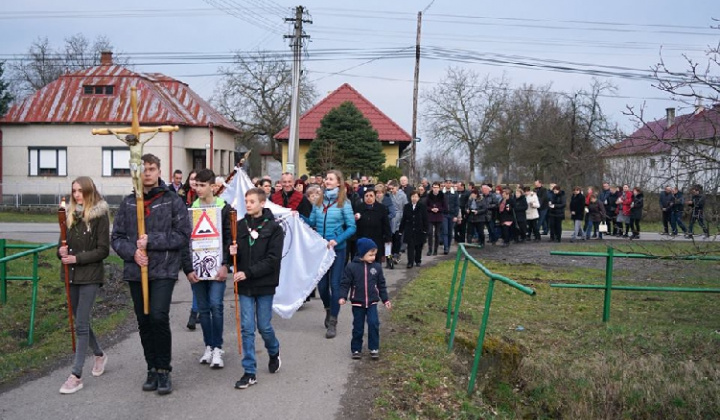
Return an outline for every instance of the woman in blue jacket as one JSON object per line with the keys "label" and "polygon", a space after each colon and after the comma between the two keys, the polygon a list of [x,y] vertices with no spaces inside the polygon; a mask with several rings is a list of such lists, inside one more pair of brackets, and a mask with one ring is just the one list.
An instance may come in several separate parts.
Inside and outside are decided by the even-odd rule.
{"label": "woman in blue jacket", "polygon": [[325,322],[326,332],[326,338],[334,338],[336,334],[337,318],[340,310],[339,299],[340,283],[343,275],[347,241],[356,231],[354,215],[351,203],[346,196],[346,188],[339,188],[345,185],[342,173],[336,170],[332,170],[327,173],[324,183],[325,188],[322,201],[319,205],[314,206],[309,218],[309,225],[314,228],[322,237],[328,241],[328,247],[334,249],[336,257],[332,265],[319,282],[318,287],[326,312]]}

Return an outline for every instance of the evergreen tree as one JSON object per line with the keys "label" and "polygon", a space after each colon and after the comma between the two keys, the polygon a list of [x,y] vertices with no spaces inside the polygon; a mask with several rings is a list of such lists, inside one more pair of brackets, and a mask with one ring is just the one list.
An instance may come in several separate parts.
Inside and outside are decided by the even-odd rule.
{"label": "evergreen tree", "polygon": [[10,104],[13,100],[13,95],[9,91],[9,84],[3,79],[4,67],[5,62],[0,62],[0,118],[2,118],[7,112],[9,108]]}
{"label": "evergreen tree", "polygon": [[322,120],[315,139],[311,144],[306,156],[307,168],[310,173],[324,173],[330,169],[339,169],[348,177],[358,173],[364,175],[374,175],[382,170],[385,162],[385,156],[377,132],[352,102],[348,101],[329,111]]}

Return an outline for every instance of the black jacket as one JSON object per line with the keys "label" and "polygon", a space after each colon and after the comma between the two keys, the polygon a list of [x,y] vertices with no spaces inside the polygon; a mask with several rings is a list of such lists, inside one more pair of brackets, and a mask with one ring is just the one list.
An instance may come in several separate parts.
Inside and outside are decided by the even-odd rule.
{"label": "black jacket", "polygon": [[549,204],[553,204],[551,205],[555,206],[549,209],[549,216],[554,217],[562,219],[561,220],[565,218],[565,214],[566,200],[564,191],[561,191],[557,194],[553,193]]}
{"label": "black jacket", "polygon": [[[237,224],[237,260],[238,272],[244,272],[247,279],[237,283],[239,293],[246,296],[274,295],[276,287],[278,286],[283,248],[284,232],[281,226],[274,220],[274,216],[270,210],[265,207],[260,218],[252,219],[248,216],[239,220]],[[258,231],[258,238],[251,244],[252,240],[248,227],[249,222],[252,229]]]}
{"label": "black jacket", "polygon": [[598,199],[597,201],[593,203],[592,200],[588,206],[589,212],[589,217],[592,222],[600,222],[605,220],[607,216],[605,211],[605,207],[603,204],[603,202]]}
{"label": "black jacket", "polygon": [[[109,230],[109,207],[105,201],[100,201],[90,210],[87,222],[83,220],[81,214],[74,220],[73,225],[68,227],[66,237],[68,249],[68,254],[76,256],[76,263],[69,266],[69,282],[73,284],[104,284],[104,270],[103,261],[109,254],[110,235]],[[61,280],[65,280],[65,270],[61,268]],[[57,257],[61,258],[58,250]],[[59,240],[58,249],[60,245]]]}
{"label": "black jacket", "polygon": [[671,193],[667,193],[665,190],[660,193],[659,202],[661,209],[661,211],[665,212],[667,211],[671,211],[673,206],[674,206],[674,195],[671,191]]}
{"label": "black jacket", "polygon": [[512,208],[514,212],[515,220],[519,223],[523,223],[527,221],[526,212],[528,208],[527,200],[524,194],[519,197],[515,196],[511,197],[511,202]]}
{"label": "black jacket", "polygon": [[412,203],[406,204],[403,211],[403,216],[400,224],[399,231],[403,233],[403,241],[408,244],[420,244],[425,242],[429,222],[428,219],[427,210],[424,204],[419,201],[413,211]]}
{"label": "black jacket", "polygon": [[630,215],[631,219],[641,220],[642,216],[642,212],[644,205],[644,197],[642,193],[633,196],[632,206],[630,211]]}
{"label": "black jacket", "polygon": [[383,247],[384,243],[392,241],[392,234],[390,228],[388,212],[387,208],[382,204],[377,202],[373,205],[369,207],[364,202],[356,207],[357,212],[361,215],[360,219],[355,221],[356,227],[356,236],[359,238],[366,237],[372,239],[378,248],[378,255],[381,256],[384,254]]}
{"label": "black jacket", "polygon": [[[232,265],[232,260],[229,254],[229,247],[232,243],[231,232],[230,210],[233,208],[228,204],[225,201],[221,211],[222,238],[223,242],[222,248],[223,252],[221,264],[228,267],[228,270]],[[190,251],[190,243],[189,246],[183,249],[182,254],[182,270],[186,275],[194,271],[196,271],[194,265],[192,255]],[[195,208],[203,208],[199,206]]]}
{"label": "black jacket", "polygon": [[[621,196],[621,191],[617,191],[614,193],[609,193],[607,197],[607,205],[605,205],[606,212],[608,217],[613,217],[617,212],[618,206],[617,201]],[[603,204],[605,204],[604,202],[603,200]]]}
{"label": "black jacket", "polygon": [[379,262],[369,263],[364,262],[361,258],[356,256],[345,268],[342,280],[341,279],[339,298],[347,299],[349,291],[350,295],[349,299],[352,305],[367,308],[381,300],[386,303],[389,300],[387,292],[386,283],[382,269],[382,265]]}
{"label": "black jacket", "polygon": [[690,207],[692,207],[692,213],[694,217],[698,217],[704,213],[705,200],[705,196],[701,194],[693,194],[691,197]]}
{"label": "black jacket", "polygon": [[514,211],[512,198],[510,198],[506,200],[501,200],[498,209],[498,217],[501,224],[503,224],[506,222],[515,222],[514,215]]}
{"label": "black jacket", "polygon": [[583,220],[585,216],[585,197],[582,192],[577,194],[573,194],[571,197],[570,204],[571,220]]}
{"label": "black jacket", "polygon": [[683,195],[682,191],[678,191],[678,193],[674,195],[674,202],[673,211],[682,213],[684,210],[684,206],[685,204],[683,200]]}
{"label": "black jacket", "polygon": [[452,192],[450,190],[443,192],[445,203],[445,209],[444,214],[453,217],[457,217],[459,214],[459,197],[460,195],[456,192]]}
{"label": "black jacket", "polygon": [[464,216],[469,223],[485,223],[488,210],[486,201],[479,197],[474,200],[468,199],[464,206],[463,211]]}
{"label": "black jacket", "polygon": [[547,210],[549,207],[548,193],[547,189],[543,186],[539,187],[537,187],[534,189],[539,201],[540,205],[541,206],[537,209],[539,210]]}
{"label": "black jacket", "polygon": [[[146,233],[148,237],[147,246],[149,280],[162,279],[177,279],[181,264],[181,256],[182,250],[188,247],[191,230],[191,224],[186,205],[178,195],[169,191],[168,187],[162,181],[159,186],[152,189],[148,194],[144,194],[145,206],[145,223]],[[138,238],[137,223],[137,211],[136,199],[134,193],[125,197],[121,203],[114,220],[112,236],[112,247],[124,261],[123,277],[127,281],[140,281],[140,267],[135,263],[134,256],[137,249],[136,243]]]}
{"label": "black jacket", "polygon": [[492,191],[486,196],[481,194],[479,198],[483,200],[487,209],[485,222],[489,222],[495,218],[495,214],[498,210],[499,202]]}

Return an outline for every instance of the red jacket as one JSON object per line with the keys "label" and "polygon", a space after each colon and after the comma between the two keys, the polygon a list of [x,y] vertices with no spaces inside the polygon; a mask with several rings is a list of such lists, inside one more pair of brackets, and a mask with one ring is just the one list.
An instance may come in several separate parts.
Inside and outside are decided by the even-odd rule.
{"label": "red jacket", "polygon": [[618,206],[618,211],[622,211],[622,214],[626,216],[630,216],[631,209],[631,205],[633,201],[633,196],[632,191],[628,191],[622,194],[624,194],[625,195],[621,196],[622,202],[622,206]]}

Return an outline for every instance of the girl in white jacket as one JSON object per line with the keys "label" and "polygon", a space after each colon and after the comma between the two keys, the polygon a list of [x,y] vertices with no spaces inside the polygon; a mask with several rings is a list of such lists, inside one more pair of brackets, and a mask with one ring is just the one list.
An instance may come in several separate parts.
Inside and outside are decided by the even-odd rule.
{"label": "girl in white jacket", "polygon": [[525,195],[528,206],[526,213],[526,217],[528,225],[527,239],[530,240],[531,236],[534,236],[534,241],[539,242],[540,240],[539,223],[538,225],[539,217],[539,211],[540,203],[536,194],[533,190],[526,186],[523,190]]}

